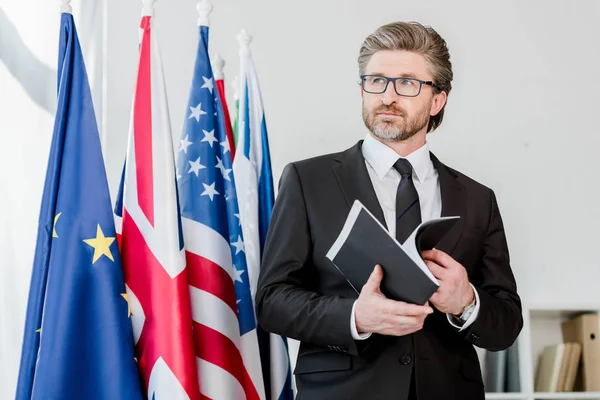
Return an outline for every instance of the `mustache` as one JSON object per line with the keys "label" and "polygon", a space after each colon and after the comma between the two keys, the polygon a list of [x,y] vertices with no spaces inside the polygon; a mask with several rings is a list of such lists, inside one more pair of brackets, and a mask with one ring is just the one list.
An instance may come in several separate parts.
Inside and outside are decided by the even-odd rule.
{"label": "mustache", "polygon": [[392,113],[396,115],[402,116],[406,116],[404,110],[390,106],[381,106],[374,110],[374,114],[382,113],[383,112],[388,113]]}

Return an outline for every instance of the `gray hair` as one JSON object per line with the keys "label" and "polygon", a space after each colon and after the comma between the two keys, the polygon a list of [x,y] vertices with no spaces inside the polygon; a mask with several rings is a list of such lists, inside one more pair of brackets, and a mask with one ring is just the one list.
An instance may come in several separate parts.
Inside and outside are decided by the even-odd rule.
{"label": "gray hair", "polygon": [[[384,50],[403,50],[417,53],[424,56],[434,80],[439,89],[433,89],[438,93],[443,91],[449,94],[451,90],[451,83],[453,79],[453,75],[449,52],[446,42],[433,28],[424,26],[416,22],[395,22],[380,27],[372,34],[367,37],[361,46],[358,59],[359,73],[363,76],[366,66],[374,53]],[[443,119],[445,104],[438,114],[430,118],[427,133],[439,127]]]}

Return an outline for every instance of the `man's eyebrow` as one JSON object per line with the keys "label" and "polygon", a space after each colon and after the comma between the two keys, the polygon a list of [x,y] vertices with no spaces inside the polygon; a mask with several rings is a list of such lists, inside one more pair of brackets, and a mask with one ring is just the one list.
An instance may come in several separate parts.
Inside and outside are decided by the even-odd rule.
{"label": "man's eyebrow", "polygon": [[[412,73],[400,73],[402,74],[398,74],[397,78],[412,78],[417,79],[416,75]],[[380,72],[373,72],[365,75],[374,75],[381,76],[385,76],[387,75]]]}

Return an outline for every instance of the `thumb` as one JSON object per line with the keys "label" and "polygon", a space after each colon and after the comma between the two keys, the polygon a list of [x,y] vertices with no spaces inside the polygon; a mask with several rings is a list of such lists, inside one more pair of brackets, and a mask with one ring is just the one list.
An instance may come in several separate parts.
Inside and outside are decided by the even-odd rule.
{"label": "thumb", "polygon": [[363,288],[363,291],[372,292],[380,292],[380,285],[383,277],[383,273],[382,269],[380,265],[376,265],[369,278]]}

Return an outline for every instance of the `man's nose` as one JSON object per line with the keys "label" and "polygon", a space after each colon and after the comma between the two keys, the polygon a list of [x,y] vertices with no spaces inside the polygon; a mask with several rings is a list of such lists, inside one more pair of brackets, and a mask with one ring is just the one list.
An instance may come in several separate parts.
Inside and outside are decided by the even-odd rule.
{"label": "man's nose", "polygon": [[394,84],[395,83],[390,81],[387,86],[386,90],[382,94],[382,100],[383,104],[388,105],[390,105],[394,103],[398,100],[398,95],[395,90]]}

